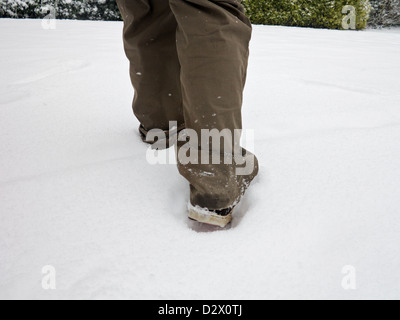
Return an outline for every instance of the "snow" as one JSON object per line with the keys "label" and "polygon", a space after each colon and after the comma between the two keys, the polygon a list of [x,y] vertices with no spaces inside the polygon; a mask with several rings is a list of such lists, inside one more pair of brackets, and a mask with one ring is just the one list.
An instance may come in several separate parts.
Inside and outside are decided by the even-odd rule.
{"label": "snow", "polygon": [[[133,298],[138,299],[276,299],[284,298],[377,299],[400,299],[400,165],[400,94],[399,90],[400,54],[400,30],[355,32],[255,26],[244,108],[244,128],[255,130],[255,148],[261,164],[261,174],[237,211],[232,227],[225,231],[199,226],[187,220],[188,185],[173,165],[152,166],[146,162],[146,147],[137,134],[137,123],[130,110],[132,94],[121,38],[122,24],[118,22],[92,22],[58,21],[56,30],[42,30],[40,20],[15,20],[1,19],[0,27],[0,298],[67,299]],[[42,290],[42,267],[55,266],[57,290]],[[342,283],[346,266],[352,266],[356,272],[356,290],[344,290]]]}

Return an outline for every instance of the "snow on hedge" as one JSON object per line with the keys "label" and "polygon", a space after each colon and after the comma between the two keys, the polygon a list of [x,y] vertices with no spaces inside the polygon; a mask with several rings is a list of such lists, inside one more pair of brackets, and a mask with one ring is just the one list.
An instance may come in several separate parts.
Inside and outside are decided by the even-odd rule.
{"label": "snow on hedge", "polygon": [[373,9],[369,23],[372,26],[380,26],[384,27],[391,26],[400,26],[400,0],[370,0],[372,5]]}
{"label": "snow on hedge", "polygon": [[120,20],[120,14],[115,0],[33,0],[2,0],[0,4],[0,17],[21,18],[42,18],[49,14],[55,14],[56,18],[61,19],[95,20]]}

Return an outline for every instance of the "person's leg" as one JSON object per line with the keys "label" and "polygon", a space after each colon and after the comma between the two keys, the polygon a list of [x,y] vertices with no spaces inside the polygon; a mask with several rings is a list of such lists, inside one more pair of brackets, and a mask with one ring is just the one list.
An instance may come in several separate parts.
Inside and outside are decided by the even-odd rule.
{"label": "person's leg", "polygon": [[[243,91],[245,83],[251,34],[251,24],[246,16],[239,0],[169,0],[173,12],[178,22],[177,37],[177,46],[179,59],[181,67],[181,77],[184,113],[186,128],[194,130],[200,138],[202,129],[208,129],[229,130],[233,137],[233,130],[242,129],[242,121],[241,112]],[[181,174],[191,183],[191,205],[214,210],[219,210],[235,206],[247,188],[258,172],[258,166],[257,159],[250,156],[246,159],[251,162],[252,169],[246,175],[238,175],[236,170],[238,166],[234,164],[224,164],[223,158],[219,164],[184,164],[178,156],[178,167]],[[232,147],[219,150],[211,143],[211,148],[214,152],[233,153]]]}
{"label": "person's leg", "polygon": [[117,0],[124,23],[124,45],[126,54],[130,62],[130,74],[135,93],[133,104],[134,113],[142,125],[141,134],[153,129],[169,130],[169,121],[176,121],[179,127],[184,124],[182,105],[182,96],[180,78],[180,67],[176,47],[176,33],[177,23],[167,0]]}

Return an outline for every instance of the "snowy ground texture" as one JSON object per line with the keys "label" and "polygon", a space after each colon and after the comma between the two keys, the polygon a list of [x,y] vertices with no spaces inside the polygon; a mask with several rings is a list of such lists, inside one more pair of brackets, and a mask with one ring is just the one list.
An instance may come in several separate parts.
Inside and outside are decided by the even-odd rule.
{"label": "snowy ground texture", "polygon": [[[151,166],[146,161],[146,146],[141,143],[136,132],[137,123],[130,110],[132,94],[121,38],[122,23],[59,21],[56,30],[42,30],[40,20],[0,20],[0,298],[65,299],[69,298],[202,299],[329,298],[400,298],[400,30],[353,32],[255,26],[244,110],[245,128],[255,129],[257,154],[261,163],[261,176],[241,205],[231,229],[211,232],[188,223],[185,210],[188,198],[188,185],[173,165]],[[45,264],[56,267],[57,290],[42,290],[42,268]],[[357,290],[347,291],[342,288],[342,268],[348,265],[356,267]]]}

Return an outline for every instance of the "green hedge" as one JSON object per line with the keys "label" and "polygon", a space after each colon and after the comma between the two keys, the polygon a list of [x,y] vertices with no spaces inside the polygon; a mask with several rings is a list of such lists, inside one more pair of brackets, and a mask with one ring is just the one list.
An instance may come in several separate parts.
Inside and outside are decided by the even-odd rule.
{"label": "green hedge", "polygon": [[356,9],[356,29],[364,29],[367,25],[368,20],[371,7],[368,0],[244,0],[243,4],[250,19],[255,24],[279,25],[290,26],[310,27],[319,28],[342,29],[342,23],[344,15],[341,10],[347,5],[353,5]]}
{"label": "green hedge", "polygon": [[[263,24],[297,26],[340,29],[343,17],[341,11],[344,5],[354,5],[357,9],[357,29],[365,28],[367,22],[370,8],[368,0],[289,0],[244,0],[243,3],[252,22],[256,24]],[[56,14],[58,19],[101,20],[117,20],[121,19],[115,0],[0,0],[0,17],[21,18],[42,18],[49,13],[47,5],[56,3]],[[373,8],[368,25],[373,26],[393,26],[400,25],[400,0],[370,0]]]}

